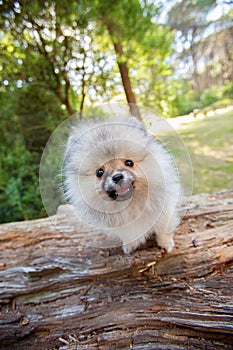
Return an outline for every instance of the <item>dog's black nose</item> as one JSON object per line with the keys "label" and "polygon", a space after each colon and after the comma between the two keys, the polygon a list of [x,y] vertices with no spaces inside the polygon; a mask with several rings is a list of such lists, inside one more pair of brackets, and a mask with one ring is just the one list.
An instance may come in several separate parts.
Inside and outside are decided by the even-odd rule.
{"label": "dog's black nose", "polygon": [[118,173],[112,176],[112,181],[117,184],[118,182],[124,178],[124,176],[120,173]]}

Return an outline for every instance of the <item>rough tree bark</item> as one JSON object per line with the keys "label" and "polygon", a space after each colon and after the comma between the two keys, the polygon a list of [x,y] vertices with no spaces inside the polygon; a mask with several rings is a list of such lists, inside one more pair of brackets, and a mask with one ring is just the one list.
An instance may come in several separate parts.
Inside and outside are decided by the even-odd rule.
{"label": "rough tree bark", "polygon": [[0,349],[107,349],[232,349],[233,337],[233,191],[210,195],[194,197],[188,212],[177,230],[175,238],[176,248],[171,254],[167,254],[156,247],[138,251],[129,256],[124,255],[120,248],[110,249],[103,247],[110,238],[100,235],[96,237],[82,227],[75,227],[64,207],[56,217],[58,230],[49,219],[0,225]]}

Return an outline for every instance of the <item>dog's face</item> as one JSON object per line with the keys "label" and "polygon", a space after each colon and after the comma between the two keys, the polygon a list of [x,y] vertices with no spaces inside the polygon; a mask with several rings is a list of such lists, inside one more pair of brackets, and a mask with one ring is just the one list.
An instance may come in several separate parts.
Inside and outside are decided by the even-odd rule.
{"label": "dog's face", "polygon": [[137,170],[133,160],[129,159],[112,159],[105,163],[101,165],[96,171],[96,187],[100,195],[105,199],[107,198],[114,201],[123,201],[127,200],[131,198],[135,189],[135,181],[138,179],[136,174]]}
{"label": "dog's face", "polygon": [[[104,220],[114,220],[122,224],[132,220],[140,214],[146,206],[151,208],[153,199],[156,193],[159,193],[163,176],[159,162],[156,161],[157,153],[154,153],[152,140],[145,134],[144,130],[133,125],[121,123],[100,124],[94,127],[89,127],[83,131],[79,130],[75,131],[70,137],[67,146],[64,164],[66,197],[70,203],[74,205],[81,216],[87,220],[87,216],[94,217],[104,224]],[[111,221],[109,225],[117,225]]]}

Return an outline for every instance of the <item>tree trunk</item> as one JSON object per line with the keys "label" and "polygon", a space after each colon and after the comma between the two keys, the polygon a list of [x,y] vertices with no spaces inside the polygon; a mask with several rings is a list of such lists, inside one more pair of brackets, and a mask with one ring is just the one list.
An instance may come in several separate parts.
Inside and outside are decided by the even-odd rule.
{"label": "tree trunk", "polygon": [[216,194],[195,196],[192,200],[188,212],[176,232],[174,252],[168,254],[155,247],[137,251],[131,255],[123,255],[121,248],[109,249],[105,246],[112,238],[101,235],[97,236],[80,225],[75,226],[69,213],[68,206],[61,207],[57,216],[53,216],[53,223],[49,218],[31,221],[0,225],[0,349],[89,349],[232,349],[233,339],[233,309],[232,305],[233,285],[233,208],[232,191],[227,191]]}
{"label": "tree trunk", "polygon": [[107,20],[106,23],[108,31],[113,43],[116,55],[117,62],[119,69],[123,86],[127,102],[128,102],[131,115],[135,116],[139,119],[141,120],[141,117],[139,109],[137,106],[136,102],[136,98],[132,88],[129,72],[124,54],[123,48],[121,43],[119,39],[118,41],[116,30],[114,30],[113,25],[109,24]]}

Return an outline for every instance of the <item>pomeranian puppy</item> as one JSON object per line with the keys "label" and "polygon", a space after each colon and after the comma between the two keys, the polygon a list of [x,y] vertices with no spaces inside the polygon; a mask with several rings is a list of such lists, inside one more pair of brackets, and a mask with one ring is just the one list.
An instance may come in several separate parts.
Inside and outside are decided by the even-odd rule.
{"label": "pomeranian puppy", "polygon": [[147,134],[141,122],[134,117],[124,118],[115,118],[104,120],[82,122],[72,127],[66,147],[64,158],[64,182],[65,194],[68,201],[75,209],[77,216],[86,223],[93,226],[97,232],[102,232],[115,235],[122,241],[124,253],[130,253],[145,243],[146,239],[155,234],[157,244],[168,252],[171,252],[174,246],[173,235],[175,229],[179,222],[178,207],[181,189],[176,168],[172,158],[162,144]]}

